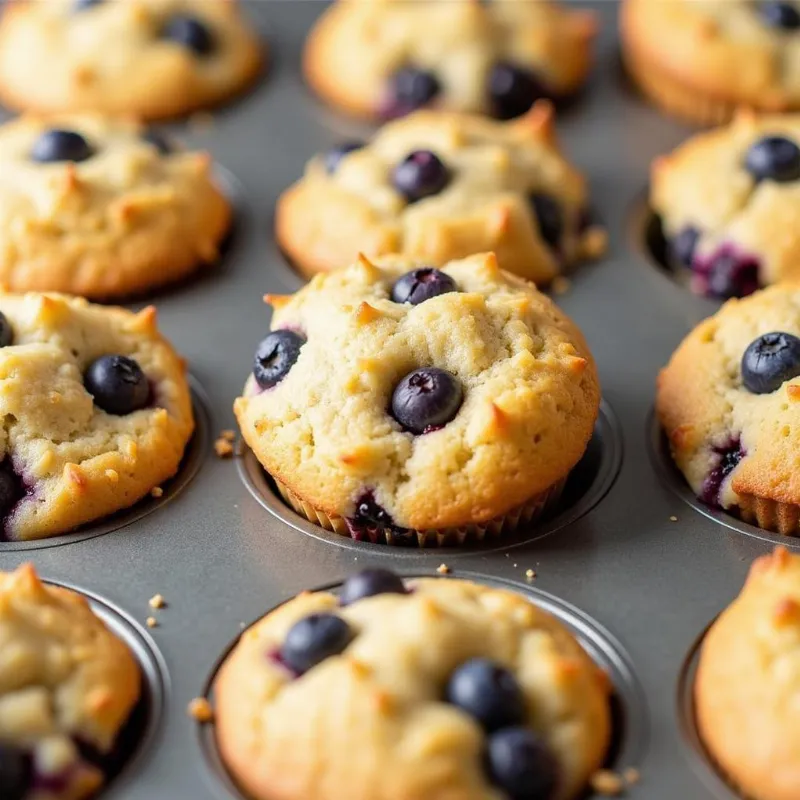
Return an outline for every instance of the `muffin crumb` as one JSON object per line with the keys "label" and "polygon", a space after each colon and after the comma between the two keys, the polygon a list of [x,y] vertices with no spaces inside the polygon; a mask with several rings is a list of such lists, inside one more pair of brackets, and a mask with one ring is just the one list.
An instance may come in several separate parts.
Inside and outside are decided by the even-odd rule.
{"label": "muffin crumb", "polygon": [[158,626],[158,621],[153,617],[151,616],[146,619],[146,624],[148,628],[154,628]]}
{"label": "muffin crumb", "polygon": [[629,768],[624,769],[622,774],[625,781],[628,786],[632,786],[636,784],[640,781],[641,777],[640,773],[638,769],[631,767],[627,767]]}
{"label": "muffin crumb", "polygon": [[675,522],[679,521],[678,520],[677,516],[673,516],[675,515],[669,517],[670,521]]}
{"label": "muffin crumb", "polygon": [[554,294],[558,295],[562,295],[568,292],[571,287],[571,281],[567,278],[563,276],[556,276],[551,283],[551,287]]}
{"label": "muffin crumb", "polygon": [[227,438],[220,437],[215,441],[214,448],[217,456],[222,459],[230,458],[234,452],[234,448],[231,442]]}
{"label": "muffin crumb", "polygon": [[154,609],[161,609],[165,607],[166,603],[164,597],[159,593],[155,594],[148,602],[150,607]]}
{"label": "muffin crumb", "polygon": [[605,229],[599,226],[593,226],[586,231],[583,244],[583,251],[586,257],[591,259],[600,257],[606,252],[608,245],[608,235]]}
{"label": "muffin crumb", "polygon": [[590,780],[590,785],[594,791],[604,796],[618,796],[623,792],[624,788],[623,780],[615,773],[609,770],[601,769],[594,773]]}
{"label": "muffin crumb", "polygon": [[536,572],[532,569],[528,569],[525,574],[527,579],[529,580],[533,580],[536,576]]}
{"label": "muffin crumb", "polygon": [[232,442],[235,440],[236,436],[235,431],[231,429],[225,429],[220,432],[219,438]]}
{"label": "muffin crumb", "polygon": [[437,573],[442,574],[448,574],[452,571],[451,570],[446,564],[442,563],[437,569]]}
{"label": "muffin crumb", "polygon": [[154,487],[151,491],[150,493],[153,498],[160,498],[162,497],[164,493],[163,488],[159,487]]}
{"label": "muffin crumb", "polygon": [[190,701],[187,708],[188,714],[200,723],[209,723],[213,718],[213,711],[211,706],[206,698],[198,697]]}

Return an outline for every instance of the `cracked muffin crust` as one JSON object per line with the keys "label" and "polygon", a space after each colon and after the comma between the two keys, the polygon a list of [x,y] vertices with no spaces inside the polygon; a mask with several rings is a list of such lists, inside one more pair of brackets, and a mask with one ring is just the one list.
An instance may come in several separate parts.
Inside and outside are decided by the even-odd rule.
{"label": "cracked muffin crust", "polygon": [[297,511],[325,527],[349,536],[399,544],[453,543],[510,530],[538,515],[556,499],[567,476],[586,450],[599,409],[600,391],[595,365],[585,341],[575,325],[535,287],[500,270],[492,253],[448,263],[437,271],[402,257],[386,257],[373,264],[362,257],[354,266],[317,276],[294,296],[265,298],[275,307],[271,334],[259,345],[252,374],[234,407],[244,438]]}
{"label": "cracked muffin crust", "polygon": [[[401,581],[390,573],[378,569],[351,576],[338,598],[329,592],[305,593],[270,613],[245,632],[223,665],[214,686],[217,737],[225,762],[244,789],[257,800],[399,800],[412,797],[416,800],[497,800],[516,797],[568,800],[576,797],[605,756],[610,737],[609,680],[558,621],[517,594],[462,580],[434,578]],[[523,794],[514,786],[510,774],[515,770],[526,778]],[[511,739],[528,742],[528,748],[508,744]]]}
{"label": "cracked muffin crust", "polygon": [[59,291],[101,299],[121,298],[148,291],[186,277],[217,257],[219,246],[230,226],[232,213],[229,203],[210,177],[211,161],[208,153],[179,151],[162,135],[147,131],[135,122],[89,115],[70,115],[46,118],[27,116],[0,126],[0,282],[12,291]]}
{"label": "cracked muffin crust", "polygon": [[98,758],[111,750],[119,733],[140,696],[141,682],[140,670],[128,647],[107,629],[82,596],[65,588],[42,584],[31,564],[25,564],[13,572],[0,573],[0,780],[3,800],[82,800],[93,795],[105,780]]}
{"label": "cracked muffin crust", "polygon": [[185,365],[157,331],[154,307],[136,314],[120,308],[94,306],[81,299],[31,293],[23,295],[0,294],[0,413],[4,422],[0,431],[0,516],[3,536],[10,539],[35,539],[60,534],[129,506],[176,473],[194,425]]}
{"label": "cracked muffin crust", "polygon": [[732,124],[694,136],[670,154],[656,159],[652,167],[650,198],[652,208],[660,216],[670,259],[675,265],[691,268],[693,289],[699,293],[722,298],[747,295],[762,286],[785,280],[800,280],[800,115],[768,115],[758,117],[746,112],[738,114]]}
{"label": "cracked muffin crust", "polygon": [[718,764],[742,793],[753,800],[793,800],[800,795],[800,732],[796,724],[795,704],[800,688],[800,558],[779,547],[770,555],[762,556],[754,562],[742,592],[713,624],[704,640],[695,684],[695,703],[698,724],[703,741]]}
{"label": "cracked muffin crust", "polygon": [[658,379],[657,412],[670,442],[674,460],[697,495],[709,505],[723,508],[768,530],[795,535],[800,525],[800,447],[798,441],[800,422],[800,284],[787,283],[765,289],[745,299],[728,301],[718,313],[701,323],[685,338]]}
{"label": "cracked muffin crust", "polygon": [[788,2],[732,0],[624,0],[620,17],[624,60],[633,79],[650,99],[667,111],[692,121],[708,124],[724,122],[740,107],[775,112],[800,109],[800,37],[796,34],[800,21],[800,4]]}
{"label": "cracked muffin crust", "polygon": [[337,3],[325,12],[309,36],[304,55],[306,79],[324,100],[353,114],[375,118],[400,116],[427,104],[455,111],[490,114],[506,119],[526,112],[535,100],[565,98],[575,94],[585,81],[590,67],[592,43],[598,27],[592,12],[567,8],[550,2],[535,3],[497,0],[482,3],[433,0],[359,0]]}
{"label": "cracked muffin crust", "polygon": [[587,223],[588,190],[583,176],[563,158],[555,138],[551,105],[539,102],[523,119],[503,123],[455,113],[420,111],[384,126],[368,144],[347,143],[309,161],[304,177],[280,197],[276,215],[277,241],[300,271],[308,276],[350,263],[360,251],[370,257],[399,252],[434,265],[493,249],[504,269],[544,284],[583,257],[599,256],[605,247],[604,231]]}
{"label": "cracked muffin crust", "polygon": [[227,100],[250,84],[257,76],[261,63],[260,44],[250,25],[242,18],[238,3],[217,0],[16,0],[7,4],[0,18],[0,97],[5,105],[20,110],[47,113],[85,111],[132,115],[147,119],[173,117]]}

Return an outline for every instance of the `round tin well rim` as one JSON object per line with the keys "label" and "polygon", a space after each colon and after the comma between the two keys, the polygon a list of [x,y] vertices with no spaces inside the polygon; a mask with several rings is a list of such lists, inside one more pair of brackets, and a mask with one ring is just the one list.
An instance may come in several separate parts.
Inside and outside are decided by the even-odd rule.
{"label": "round tin well rim", "polygon": [[[503,551],[522,546],[557,532],[576,522],[595,508],[612,488],[621,468],[624,446],[621,426],[611,406],[603,399],[590,445],[587,451],[572,472],[574,476],[591,456],[589,452],[593,446],[599,449],[597,456],[599,461],[588,486],[571,505],[564,505],[562,499],[554,515],[547,515],[533,525],[530,535],[521,534],[488,539],[482,544],[473,544],[460,547],[402,547],[356,541],[340,534],[327,531],[293,511],[282,499],[272,485],[272,481],[261,466],[252,450],[245,446],[242,456],[236,460],[239,476],[254,499],[273,516],[293,529],[319,540],[345,548],[372,554],[384,553],[406,558],[432,554],[436,558]],[[570,477],[563,495],[568,495],[570,490]]]}
{"label": "round tin well rim", "polygon": [[647,432],[647,448],[651,463],[660,479],[682,501],[707,518],[730,530],[776,545],[782,545],[792,549],[800,549],[800,537],[771,532],[750,524],[721,509],[716,509],[706,505],[696,497],[671,457],[666,435],[658,420],[655,408],[651,407],[646,420]]}
{"label": "round tin well rim", "polygon": [[201,384],[190,374],[187,379],[190,388],[195,425],[195,429],[186,447],[177,473],[162,485],[163,494],[157,498],[147,495],[129,508],[120,510],[109,516],[82,526],[73,532],[40,539],[7,541],[0,541],[0,552],[36,550],[67,545],[92,539],[124,528],[156,512],[183,492],[195,478],[203,465],[210,441],[211,422],[209,402]]}
{"label": "round tin well rim", "polygon": [[[461,579],[516,592],[557,619],[574,635],[592,660],[608,674],[614,689],[611,700],[614,726],[607,767],[615,770],[639,766],[646,750],[649,733],[649,718],[644,691],[637,677],[632,659],[618,639],[604,626],[585,611],[553,594],[521,582],[476,572],[456,570],[446,575],[416,570],[398,572],[404,579],[431,578],[444,580]],[[226,800],[250,800],[238,787],[224,764],[217,744],[213,723],[197,725],[198,744],[202,753],[207,777],[219,798]],[[248,624],[224,649],[212,668],[200,694],[213,703],[213,685],[220,668],[245,632],[262,618],[289,602],[291,597],[266,611],[262,616]],[[312,592],[334,591],[343,585],[343,580],[316,587]],[[601,796],[589,793],[583,800],[590,800]],[[614,710],[623,712],[621,720]]]}

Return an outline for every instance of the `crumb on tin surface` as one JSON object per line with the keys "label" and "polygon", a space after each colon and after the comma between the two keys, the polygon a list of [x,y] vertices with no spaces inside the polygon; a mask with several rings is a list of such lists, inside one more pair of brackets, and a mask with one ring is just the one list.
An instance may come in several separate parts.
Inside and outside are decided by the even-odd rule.
{"label": "crumb on tin surface", "polygon": [[160,498],[163,496],[164,492],[162,488],[160,487],[154,487],[151,491],[150,493],[152,497],[156,498]]}
{"label": "crumb on tin surface", "polygon": [[677,522],[678,520],[677,516],[672,515],[669,519],[673,522]]}
{"label": "crumb on tin surface", "polygon": [[156,593],[148,602],[149,606],[154,609],[160,609],[165,607],[166,602],[162,594]]}
{"label": "crumb on tin surface", "polygon": [[158,626],[158,621],[154,618],[156,617],[149,616],[146,620],[146,624],[148,628],[154,628]]}
{"label": "crumb on tin surface", "polygon": [[448,574],[452,571],[451,570],[446,564],[442,563],[437,569],[437,573],[442,574]]}
{"label": "crumb on tin surface", "polygon": [[233,455],[234,449],[233,444],[227,439],[220,437],[215,442],[214,447],[216,455],[221,459],[229,458]]}
{"label": "crumb on tin surface", "polygon": [[624,779],[626,783],[630,786],[637,784],[641,780],[641,775],[638,769],[631,767],[627,767],[629,768],[624,769],[622,774]]}
{"label": "crumb on tin surface", "polygon": [[605,796],[618,796],[624,791],[624,784],[621,777],[611,770],[602,769],[595,772],[590,779],[590,784],[593,791]]}
{"label": "crumb on tin surface", "polygon": [[527,579],[530,580],[534,579],[536,576],[536,572],[532,569],[528,569],[525,574]]}
{"label": "crumb on tin surface", "polygon": [[198,697],[190,701],[187,708],[188,714],[197,721],[201,723],[205,723],[210,722],[213,718],[213,711],[209,702],[206,698]]}
{"label": "crumb on tin surface", "polygon": [[231,442],[235,441],[236,435],[235,430],[229,429],[225,429],[220,432],[219,438]]}

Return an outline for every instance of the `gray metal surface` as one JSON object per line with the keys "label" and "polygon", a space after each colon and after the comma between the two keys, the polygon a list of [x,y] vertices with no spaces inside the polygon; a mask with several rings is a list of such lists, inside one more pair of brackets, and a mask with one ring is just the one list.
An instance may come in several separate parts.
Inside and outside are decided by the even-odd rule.
{"label": "gray metal surface", "polygon": [[[456,572],[488,576],[529,593],[525,570],[536,569],[535,590],[552,594],[595,620],[587,629],[615,653],[632,666],[632,681],[615,675],[629,735],[617,767],[637,766],[643,778],[628,796],[650,800],[725,798],[735,796],[703,766],[686,712],[686,676],[694,643],[710,621],[739,591],[749,563],[773,544],[744,534],[748,526],[729,527],[691,507],[664,458],[649,420],[656,374],[687,330],[717,306],[694,296],[653,267],[640,248],[642,214],[635,215],[652,157],[675,146],[690,132],[645,105],[627,89],[618,65],[614,3],[598,5],[604,21],[593,80],[584,97],[560,117],[559,130],[565,148],[590,177],[597,209],[612,238],[607,257],[576,272],[570,292],[555,299],[582,326],[599,364],[605,397],[621,424],[625,444],[620,474],[609,493],[582,516],[544,538],[500,550],[399,552],[376,545],[354,547],[309,536],[271,514],[250,492],[233,462],[217,460],[207,443],[201,469],[182,490],[151,513],[105,535],[32,550],[0,548],[0,568],[9,569],[30,558],[45,576],[91,592],[142,622],[149,615],[148,598],[160,591],[170,605],[158,615],[160,627],[136,634],[156,653],[164,708],[152,739],[104,796],[118,800],[229,800],[231,793],[216,771],[213,752],[184,711],[189,700],[205,691],[216,664],[242,627],[300,590],[335,583],[354,570],[371,565],[394,567],[408,574],[432,573],[443,560]],[[261,2],[247,9],[272,48],[272,71],[252,94],[217,114],[212,127],[173,126],[191,145],[208,148],[231,176],[239,211],[238,228],[221,268],[156,298],[162,329],[191,363],[191,370],[208,398],[212,433],[235,426],[230,406],[247,374],[254,346],[268,329],[268,312],[260,299],[263,292],[291,292],[302,285],[271,241],[271,222],[276,197],[300,174],[307,157],[346,136],[367,135],[370,129],[325,110],[304,88],[298,66],[303,37],[323,5],[298,1]]]}

